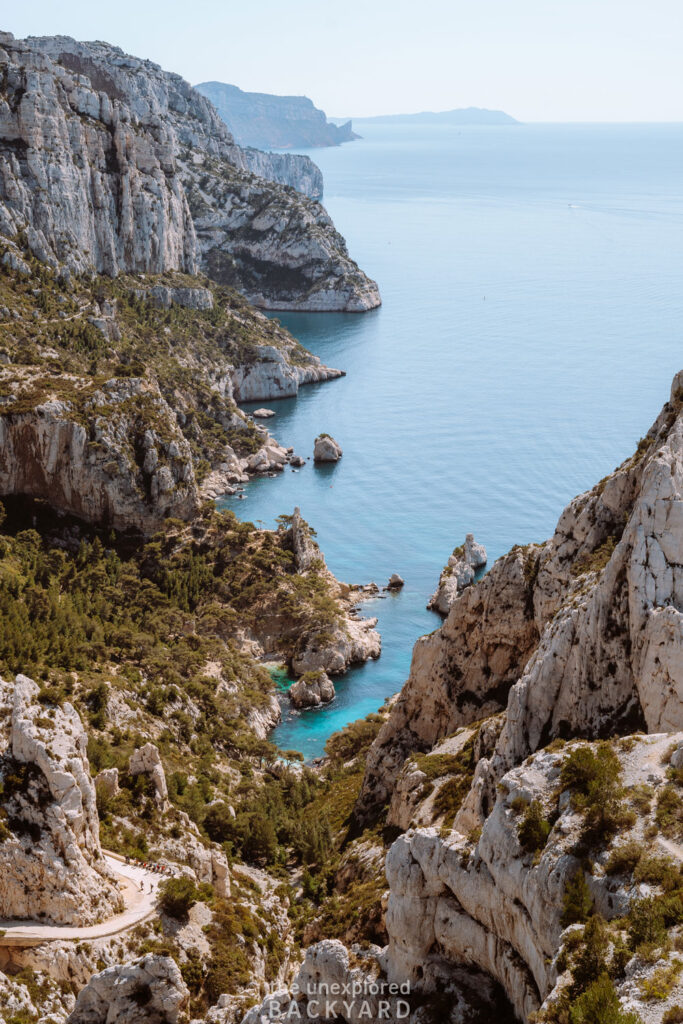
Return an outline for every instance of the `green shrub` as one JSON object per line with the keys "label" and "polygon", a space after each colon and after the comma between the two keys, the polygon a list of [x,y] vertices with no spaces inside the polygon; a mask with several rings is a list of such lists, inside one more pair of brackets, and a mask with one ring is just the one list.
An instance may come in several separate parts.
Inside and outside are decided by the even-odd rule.
{"label": "green shrub", "polygon": [[683,1007],[678,1004],[676,1004],[665,1011],[665,1012],[662,1018],[662,1024],[683,1024]]}
{"label": "green shrub", "polygon": [[588,989],[607,969],[606,954],[609,944],[607,929],[604,920],[598,915],[593,915],[589,919],[584,929],[582,941],[572,966],[572,995],[577,996]]}
{"label": "green shrub", "polygon": [[642,844],[635,840],[631,840],[614,848],[611,852],[605,866],[605,872],[609,875],[631,875],[645,854],[645,850]]}
{"label": "green shrub", "polygon": [[668,964],[655,970],[651,976],[642,978],[639,982],[639,988],[645,1000],[664,1000],[669,996],[683,969],[683,961],[677,958]]}
{"label": "green shrub", "polygon": [[679,868],[670,858],[664,856],[648,855],[642,858],[636,867],[634,873],[634,880],[638,883],[644,882],[654,885],[659,885],[667,891],[672,891],[681,884],[681,874]]}
{"label": "green shrub", "polygon": [[182,920],[186,918],[191,907],[197,902],[199,894],[195,885],[188,877],[183,877],[168,879],[159,886],[159,907],[162,912],[175,919]]}
{"label": "green shrub", "polygon": [[544,848],[551,829],[550,823],[544,818],[541,804],[537,799],[530,803],[518,828],[518,838],[521,846],[527,853],[534,853]]}
{"label": "green shrub", "polygon": [[593,899],[582,870],[578,870],[574,876],[566,882],[563,902],[563,910],[560,921],[563,928],[576,923],[584,923],[588,918],[593,908]]}
{"label": "green shrub", "polygon": [[570,1024],[642,1024],[640,1017],[634,1012],[625,1012],[622,1008],[613,983],[605,972],[595,981],[585,993],[578,998],[570,1010]]}
{"label": "green shrub", "polygon": [[677,788],[671,784],[667,784],[658,792],[655,816],[655,821],[664,834],[673,838],[680,838],[683,834],[683,798]]}

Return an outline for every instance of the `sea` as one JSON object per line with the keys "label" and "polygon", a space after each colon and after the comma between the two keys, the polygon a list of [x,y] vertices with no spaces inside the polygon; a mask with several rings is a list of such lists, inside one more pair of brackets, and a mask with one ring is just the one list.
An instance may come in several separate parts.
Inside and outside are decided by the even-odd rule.
{"label": "sea", "polygon": [[325,205],[359,265],[379,283],[383,306],[366,314],[272,314],[325,363],[347,371],[344,379],[302,388],[297,398],[267,403],[277,414],[267,425],[279,441],[310,457],[317,433],[330,432],[343,447],[343,458],[333,466],[312,465],[248,484],[246,500],[224,499],[239,517],[268,527],[297,505],[315,530],[329,567],[341,581],[384,585],[395,571],[405,579],[404,589],[361,605],[363,614],[377,616],[382,637],[382,656],[335,680],[337,696],[328,707],[295,713],[283,693],[283,720],[270,737],[283,749],[298,749],[308,760],[322,754],[329,734],[379,708],[406,681],[416,638],[438,627],[442,619],[425,608],[451,551],[471,532],[488,549],[489,565],[513,545],[549,538],[566,502],[601,479],[632,453],[666,401],[672,377],[683,365],[683,126],[663,124],[525,124],[488,127],[357,123],[361,141],[309,152],[325,175]]}

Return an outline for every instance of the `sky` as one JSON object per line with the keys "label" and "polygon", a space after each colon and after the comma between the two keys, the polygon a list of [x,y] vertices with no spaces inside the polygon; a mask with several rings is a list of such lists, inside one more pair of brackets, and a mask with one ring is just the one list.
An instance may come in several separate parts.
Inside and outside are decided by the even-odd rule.
{"label": "sky", "polygon": [[104,39],[137,56],[149,58],[194,83],[218,79],[246,90],[308,96],[331,116],[364,116],[477,106],[500,109],[523,121],[683,121],[683,0],[342,0],[121,0],[106,4],[76,0],[25,0],[5,12],[1,27],[17,36],[65,34],[81,39]]}

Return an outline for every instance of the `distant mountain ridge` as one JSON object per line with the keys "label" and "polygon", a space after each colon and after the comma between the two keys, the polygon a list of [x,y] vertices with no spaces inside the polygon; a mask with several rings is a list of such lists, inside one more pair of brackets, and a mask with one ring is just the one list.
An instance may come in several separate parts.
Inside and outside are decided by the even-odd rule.
{"label": "distant mountain ridge", "polygon": [[342,124],[330,123],[323,111],[317,108],[309,98],[302,96],[281,96],[263,93],[246,92],[233,85],[212,81],[198,84],[195,89],[212,102],[238,143],[242,146],[271,149],[285,149],[334,146],[359,138],[353,131],[350,119]]}
{"label": "distant mountain ridge", "polygon": [[519,124],[520,122],[501,110],[490,110],[485,108],[469,107],[437,112],[424,112],[409,114],[392,114],[353,118],[357,122],[377,123],[409,121],[413,123],[429,124],[480,125]]}

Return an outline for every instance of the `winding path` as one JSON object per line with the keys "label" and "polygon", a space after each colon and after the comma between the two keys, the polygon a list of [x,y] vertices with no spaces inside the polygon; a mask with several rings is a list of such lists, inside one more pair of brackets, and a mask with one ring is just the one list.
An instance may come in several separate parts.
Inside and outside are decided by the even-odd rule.
{"label": "winding path", "polygon": [[[56,940],[77,941],[97,939],[118,934],[127,930],[156,914],[157,887],[160,880],[160,875],[128,863],[117,855],[103,851],[107,863],[117,876],[125,907],[123,912],[96,925],[85,927],[43,924],[18,920],[0,920],[0,946],[12,946],[29,947]],[[143,891],[139,888],[142,882]]]}

